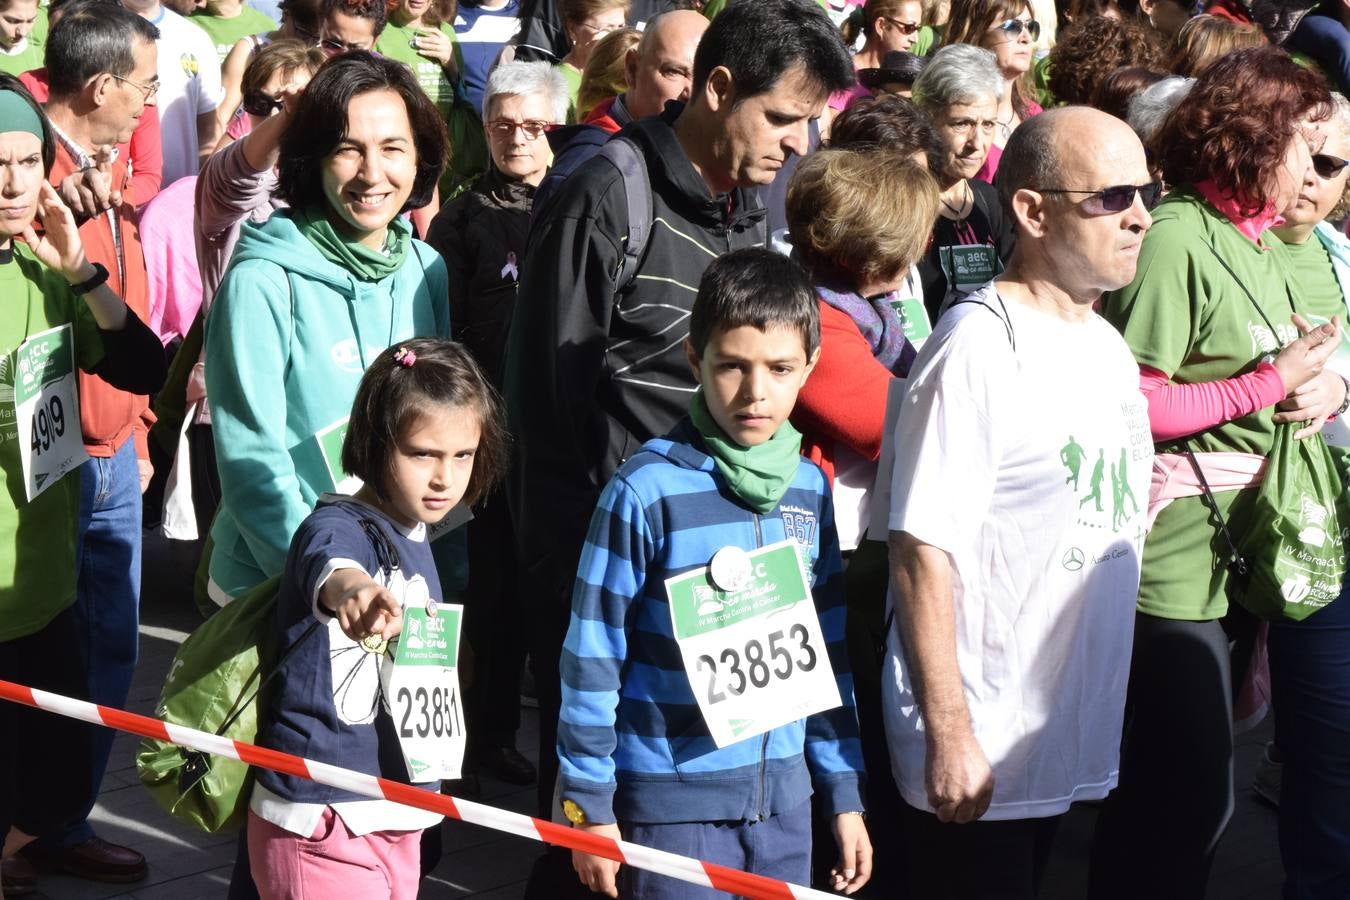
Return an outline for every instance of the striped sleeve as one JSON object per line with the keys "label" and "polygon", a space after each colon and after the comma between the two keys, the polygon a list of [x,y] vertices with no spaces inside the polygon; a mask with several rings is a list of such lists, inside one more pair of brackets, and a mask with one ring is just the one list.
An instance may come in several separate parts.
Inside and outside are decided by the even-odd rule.
{"label": "striped sleeve", "polygon": [[845,629],[847,612],[844,595],[843,568],[834,517],[833,505],[828,486],[823,486],[819,554],[814,565],[812,590],[831,664],[835,673],[842,705],[807,718],[804,751],[815,789],[821,796],[827,814],[864,810],[862,791],[865,774]]}
{"label": "striped sleeve", "polygon": [[617,476],[606,487],[592,518],[578,568],[569,626],[561,654],[561,707],[557,746],[560,762],[561,797],[577,803],[590,823],[614,823],[612,803],[616,785],[613,755],[617,741],[615,723],[623,667],[627,651],[630,610],[642,591],[653,547],[652,534],[641,499],[627,481]]}

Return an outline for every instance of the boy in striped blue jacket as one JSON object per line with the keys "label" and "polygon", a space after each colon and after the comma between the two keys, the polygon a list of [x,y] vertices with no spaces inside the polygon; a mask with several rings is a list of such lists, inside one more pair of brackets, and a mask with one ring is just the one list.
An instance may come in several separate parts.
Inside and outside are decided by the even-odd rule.
{"label": "boy in striped blue jacket", "polygon": [[[852,894],[869,879],[872,851],[862,817],[863,764],[845,641],[842,569],[828,484],[819,467],[800,456],[800,435],[786,419],[819,353],[818,301],[799,268],[778,254],[758,248],[727,253],[705,270],[691,316],[686,350],[700,386],[687,417],[667,437],[650,440],[620,468],[601,495],[581,557],[561,666],[562,700],[558,747],[563,812],[577,828],[801,884],[810,881],[812,791],[819,792],[840,850],[831,886]],[[721,894],[576,851],[573,864],[584,885],[608,895],[657,900],[714,897]]]}

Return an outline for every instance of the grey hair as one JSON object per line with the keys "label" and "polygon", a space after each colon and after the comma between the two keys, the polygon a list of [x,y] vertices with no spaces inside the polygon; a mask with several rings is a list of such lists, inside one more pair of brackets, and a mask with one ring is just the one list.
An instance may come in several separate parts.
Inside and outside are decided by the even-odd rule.
{"label": "grey hair", "polygon": [[548,100],[552,113],[551,121],[557,125],[566,121],[570,99],[566,81],[556,67],[544,61],[528,62],[513,61],[500,63],[489,74],[484,94],[482,110],[486,116],[494,99],[499,96],[522,96],[542,93]]}
{"label": "grey hair", "polygon": [[1195,83],[1195,79],[1175,76],[1164,79],[1146,88],[1129,101],[1127,122],[1145,145],[1149,145],[1163,123],[1189,92]]}
{"label": "grey hair", "polygon": [[922,73],[913,84],[913,101],[931,114],[949,105],[978,103],[990,98],[1000,99],[1005,88],[1005,82],[995,56],[991,51],[968,44],[954,44],[942,48],[934,55]]}
{"label": "grey hair", "polygon": [[1011,216],[1013,195],[1019,190],[1062,187],[1062,168],[1058,149],[1056,121],[1068,110],[1082,107],[1067,107],[1062,110],[1051,110],[1026,120],[1011,134],[1000,161],[995,185],[1004,209]]}

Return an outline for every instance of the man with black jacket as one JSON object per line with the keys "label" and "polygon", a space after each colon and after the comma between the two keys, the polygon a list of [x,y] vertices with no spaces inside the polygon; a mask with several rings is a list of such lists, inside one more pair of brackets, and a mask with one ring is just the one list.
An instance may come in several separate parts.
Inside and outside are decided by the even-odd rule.
{"label": "man with black jacket", "polygon": [[807,149],[809,122],[819,114],[828,95],[853,83],[852,62],[837,30],[814,0],[759,0],[732,6],[715,20],[699,44],[694,63],[693,89],[687,106],[671,102],[661,116],[639,121],[620,133],[636,147],[650,183],[652,220],[644,251],[632,276],[619,276],[630,227],[628,185],[613,162],[599,157],[584,162],[535,215],[509,342],[505,384],[509,419],[516,439],[515,461],[508,485],[523,575],[531,585],[532,662],[540,704],[540,813],[551,815],[559,689],[559,663],[578,557],[601,487],[625,458],[652,436],[664,434],[685,412],[696,387],[682,349],[697,285],[706,266],[723,252],[765,243],[764,215],[754,187],[770,183],[789,158]]}

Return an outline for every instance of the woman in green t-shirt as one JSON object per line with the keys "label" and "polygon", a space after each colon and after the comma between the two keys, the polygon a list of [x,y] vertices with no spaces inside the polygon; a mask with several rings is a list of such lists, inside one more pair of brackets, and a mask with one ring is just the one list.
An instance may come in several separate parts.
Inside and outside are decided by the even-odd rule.
{"label": "woman in green t-shirt", "polygon": [[568,85],[570,98],[569,122],[576,121],[576,101],[581,82],[582,73],[597,43],[611,32],[624,28],[632,0],[559,0],[559,12],[571,50],[557,65]]}
{"label": "woman in green t-shirt", "polygon": [[[1350,602],[1345,593],[1303,621],[1281,620],[1270,624],[1268,645],[1276,714],[1276,744],[1269,752],[1284,760],[1278,800],[1282,857],[1288,885],[1299,885],[1300,898],[1341,898],[1350,893],[1350,782],[1344,775],[1350,768],[1350,676]],[[1350,207],[1350,102],[1335,94],[1335,113],[1321,128],[1328,135],[1293,204],[1282,211],[1286,224],[1272,229],[1280,241],[1309,320],[1320,323],[1338,315],[1344,320],[1350,300],[1350,239],[1326,220],[1341,221]],[[1350,478],[1350,416],[1342,415],[1322,429],[1344,479]],[[1343,331],[1341,347],[1327,366],[1341,376],[1350,375],[1350,341]]]}
{"label": "woman in green t-shirt", "polygon": [[1194,450],[1218,510],[1234,533],[1241,533],[1278,421],[1316,419],[1335,410],[1345,400],[1345,382],[1320,368],[1334,347],[1335,325],[1313,329],[1295,312],[1309,312],[1267,228],[1297,195],[1322,136],[1314,127],[1330,110],[1330,97],[1322,83],[1276,49],[1260,48],[1232,54],[1205,71],[1155,135],[1154,153],[1174,191],[1153,212],[1153,224],[1143,240],[1134,282],[1104,298],[1102,313],[1121,331],[1139,363],[1158,455],[1151,509],[1157,517],[1145,544],[1119,785],[1103,811],[1096,831],[1090,893],[1095,897],[1204,896],[1210,862],[1233,809],[1232,678],[1226,617],[1229,549],[1183,448]]}
{"label": "woman in green t-shirt", "polygon": [[[158,391],[164,380],[164,356],[157,338],[107,285],[108,271],[86,259],[75,218],[46,180],[55,156],[55,140],[50,124],[30,94],[9,74],[0,74],[0,293],[0,499],[0,679],[77,697],[86,693],[86,677],[78,649],[82,641],[71,608],[76,594],[76,537],[80,502],[79,463],[84,459],[75,368],[92,372],[122,390],[143,394]],[[89,730],[75,721],[0,701],[0,856],[7,857],[39,835],[57,833],[79,816],[90,791]]]}

